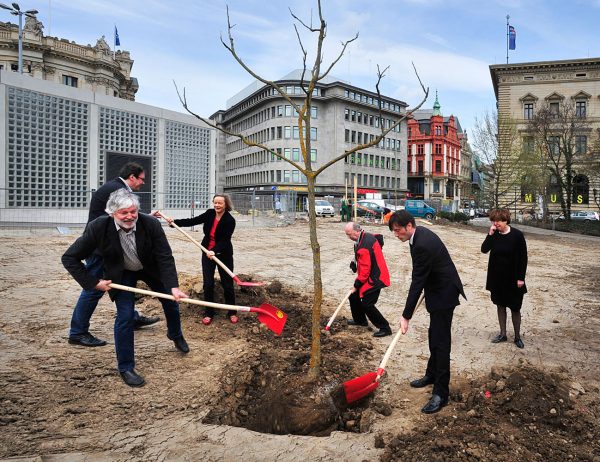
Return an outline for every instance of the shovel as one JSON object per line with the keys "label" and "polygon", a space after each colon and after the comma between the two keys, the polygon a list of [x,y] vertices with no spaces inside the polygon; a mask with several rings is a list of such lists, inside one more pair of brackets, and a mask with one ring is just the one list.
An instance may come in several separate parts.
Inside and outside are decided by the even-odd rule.
{"label": "shovel", "polygon": [[[349,404],[362,398],[368,395],[378,387],[381,378],[385,371],[385,367],[388,360],[397,343],[402,335],[401,330],[398,330],[387,350],[376,372],[370,372],[360,377],[344,382],[344,390],[347,403]],[[424,297],[424,293],[420,298],[416,306],[415,311],[420,305]]]}
{"label": "shovel", "polygon": [[[238,276],[233,273],[229,268],[215,256],[213,256],[212,259],[214,261],[229,274],[232,278],[239,286],[251,287],[262,286],[266,284],[263,282],[245,282],[240,280]],[[179,231],[204,252],[208,255],[209,250],[207,249],[185,231],[172,222],[168,225],[173,227]],[[160,212],[156,212],[167,221],[171,219]]]}
{"label": "shovel", "polygon": [[351,289],[342,300],[332,315],[327,324],[325,327],[325,331],[329,331],[334,320],[345,303],[353,292]]}
{"label": "shovel", "polygon": [[[257,307],[240,306],[203,301],[187,298],[181,298],[180,302],[188,303],[203,306],[225,310],[234,310],[240,312],[256,312],[259,321],[276,334],[280,335],[283,329],[287,319],[287,315],[283,311],[272,305],[264,303]],[[166,299],[175,300],[174,296],[162,293],[136,288],[114,283],[108,285],[114,289],[122,290]]]}

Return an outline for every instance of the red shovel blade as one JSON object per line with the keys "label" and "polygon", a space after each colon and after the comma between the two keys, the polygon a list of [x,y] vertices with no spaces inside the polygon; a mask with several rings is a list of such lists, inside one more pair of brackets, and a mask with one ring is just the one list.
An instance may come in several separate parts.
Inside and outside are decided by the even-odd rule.
{"label": "red shovel blade", "polygon": [[235,276],[233,279],[239,286],[252,287],[262,286],[266,284],[263,282],[253,282],[247,281],[249,282],[241,281],[238,276]]}
{"label": "red shovel blade", "polygon": [[287,319],[287,315],[283,311],[276,307],[267,303],[263,303],[258,307],[251,307],[250,311],[258,313],[257,317],[260,322],[265,325],[277,335],[281,335]]}
{"label": "red shovel blade", "polygon": [[361,399],[369,394],[379,386],[381,376],[383,375],[384,370],[379,368],[377,372],[371,372],[359,377],[343,383],[347,403],[349,404],[353,402]]}

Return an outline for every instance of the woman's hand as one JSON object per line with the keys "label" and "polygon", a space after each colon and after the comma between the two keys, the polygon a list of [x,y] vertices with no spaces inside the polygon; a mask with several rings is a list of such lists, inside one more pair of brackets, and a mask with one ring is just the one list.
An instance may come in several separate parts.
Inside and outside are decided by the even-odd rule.
{"label": "woman's hand", "polygon": [[524,286],[525,284],[525,282],[521,280],[518,280],[517,283],[518,288],[520,288]]}
{"label": "woman's hand", "polygon": [[494,234],[497,230],[496,226],[493,224],[492,224],[489,230],[489,234],[490,236]]}
{"label": "woman's hand", "polygon": [[171,289],[172,294],[175,299],[175,301],[179,302],[182,298],[188,298],[187,294],[186,294],[177,287]]}
{"label": "woman's hand", "polygon": [[210,251],[206,252],[207,257],[212,260],[215,255],[215,253],[216,252],[208,250]]}

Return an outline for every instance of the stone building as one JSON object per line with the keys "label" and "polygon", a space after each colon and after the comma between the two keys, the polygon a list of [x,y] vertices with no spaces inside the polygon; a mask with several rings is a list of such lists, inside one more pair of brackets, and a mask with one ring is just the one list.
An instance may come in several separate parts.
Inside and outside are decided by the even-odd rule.
{"label": "stone building", "polygon": [[[371,140],[379,134],[382,126],[389,127],[406,112],[407,103],[388,97],[382,97],[382,115],[379,114],[377,93],[355,87],[339,79],[329,78],[315,87],[311,117],[312,166],[317,168],[355,145]],[[290,159],[301,162],[298,119],[292,106],[273,89],[259,82],[255,82],[227,101],[227,109],[216,112],[211,118],[233,132],[237,132],[261,143]],[[327,168],[317,179],[317,195],[340,197],[344,195],[346,186],[350,189],[356,176],[359,194],[378,193],[387,198],[403,195],[406,191],[406,124],[402,123],[377,145],[348,157]],[[244,145],[238,138],[219,133],[217,144],[217,188],[230,192],[249,191],[266,194],[272,191],[298,191],[298,203],[302,204],[307,191],[306,178],[289,164],[264,150]],[[276,82],[294,99],[302,100],[301,71],[294,71]]]}
{"label": "stone building", "polygon": [[[99,38],[94,46],[78,44],[66,39],[44,36],[42,23],[36,19],[27,16],[23,30],[23,72],[31,77],[90,91],[104,95],[113,96],[133,101],[138,88],[137,78],[131,76],[133,62],[128,51],[117,51],[111,50],[104,37]],[[18,25],[0,22],[0,70],[18,71]]]}
{"label": "stone building", "polygon": [[[596,209],[600,207],[600,156],[598,141],[600,134],[600,58],[577,59],[495,65],[489,66],[497,103],[499,120],[509,120],[515,125],[522,149],[526,149],[530,144],[531,134],[528,130],[528,123],[542,106],[557,110],[568,104],[573,107],[577,118],[585,122],[586,128],[575,136],[578,156],[575,165],[577,173],[574,179],[572,210],[592,208]],[[514,191],[507,194],[505,203],[516,202],[514,206],[515,210],[529,210],[535,207],[537,199],[522,182],[515,185]],[[558,203],[556,194],[552,194],[556,179],[549,174],[547,188],[549,192],[547,201],[551,211],[558,212],[560,208]],[[504,138],[499,136],[499,156],[507,155],[509,148]]]}

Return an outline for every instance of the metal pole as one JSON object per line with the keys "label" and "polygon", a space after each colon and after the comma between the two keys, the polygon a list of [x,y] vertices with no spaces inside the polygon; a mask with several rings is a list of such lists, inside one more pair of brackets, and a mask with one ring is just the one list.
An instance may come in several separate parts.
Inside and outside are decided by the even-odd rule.
{"label": "metal pole", "polygon": [[22,17],[23,13],[20,11],[18,11],[19,22],[18,35],[18,70],[20,74],[23,74],[23,42],[22,21]]}
{"label": "metal pole", "polygon": [[509,20],[510,16],[508,15],[506,16],[507,24],[507,31],[506,48],[507,52],[506,57],[506,62],[508,65],[509,59]]}

